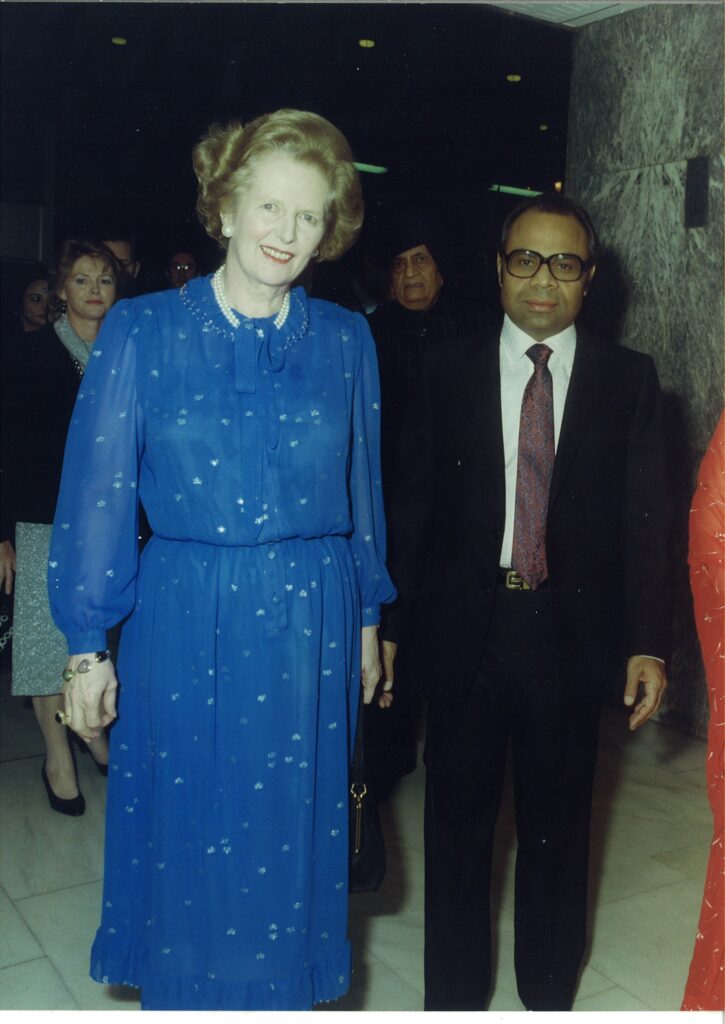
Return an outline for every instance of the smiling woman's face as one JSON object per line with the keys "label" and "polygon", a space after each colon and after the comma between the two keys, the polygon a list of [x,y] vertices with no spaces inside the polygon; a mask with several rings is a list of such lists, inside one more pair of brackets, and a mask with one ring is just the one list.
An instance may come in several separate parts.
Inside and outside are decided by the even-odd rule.
{"label": "smiling woman's face", "polygon": [[116,299],[116,281],[107,264],[100,259],[84,255],[75,261],[62,289],[58,293],[59,297],[67,303],[67,315],[72,324],[76,320],[102,321]]}
{"label": "smiling woman's face", "polygon": [[311,165],[280,154],[260,157],[255,162],[251,181],[243,190],[233,210],[222,214],[223,232],[230,240],[225,268],[232,284],[243,289],[282,288],[291,284],[304,270],[323,238],[330,188],[322,172]]}

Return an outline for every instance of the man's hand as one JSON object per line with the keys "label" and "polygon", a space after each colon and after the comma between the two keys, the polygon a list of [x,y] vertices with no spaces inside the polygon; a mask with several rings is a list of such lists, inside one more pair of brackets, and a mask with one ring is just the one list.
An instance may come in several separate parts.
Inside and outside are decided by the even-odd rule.
{"label": "man's hand", "polygon": [[383,688],[378,698],[378,703],[381,708],[385,708],[390,707],[393,701],[394,669],[394,665],[397,649],[397,643],[391,641],[383,640],[381,643],[382,667],[383,671]]}
{"label": "man's hand", "polygon": [[664,663],[654,658],[643,656],[632,656],[627,661],[627,677],[624,695],[624,704],[629,707],[634,706],[641,685],[643,689],[643,695],[635,707],[629,721],[629,728],[633,731],[646,722],[659,708],[667,683]]}
{"label": "man's hand", "polygon": [[11,594],[13,589],[14,577],[16,570],[16,556],[13,546],[9,540],[0,543],[0,587],[3,588],[6,595]]}

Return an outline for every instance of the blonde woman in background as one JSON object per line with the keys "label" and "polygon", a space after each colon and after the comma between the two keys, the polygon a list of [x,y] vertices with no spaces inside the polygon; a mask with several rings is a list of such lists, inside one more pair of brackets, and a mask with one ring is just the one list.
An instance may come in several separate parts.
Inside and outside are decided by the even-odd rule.
{"label": "blonde woman in background", "polygon": [[[52,274],[49,305],[51,324],[26,335],[21,345],[6,346],[3,351],[2,498],[2,527],[0,547],[0,585],[11,594],[17,569],[13,632],[12,695],[32,697],[34,711],[45,741],[46,756],[40,773],[51,809],[75,817],[84,813],[86,803],[79,788],[68,736],[54,717],[62,705],[62,673],[66,658],[65,642],[52,621],[48,604],[46,575],[50,531],[60,480],[65,440],[79,383],[87,366],[100,325],[114,302],[119,271],[113,255],[100,242],[70,239],[63,243]],[[90,743],[91,752],[100,772],[107,774],[107,741],[101,732]]]}

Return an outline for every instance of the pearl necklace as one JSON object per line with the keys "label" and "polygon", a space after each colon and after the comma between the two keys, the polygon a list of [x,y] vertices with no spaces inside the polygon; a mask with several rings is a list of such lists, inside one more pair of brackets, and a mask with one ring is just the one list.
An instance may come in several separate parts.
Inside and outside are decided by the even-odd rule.
{"label": "pearl necklace", "polygon": [[[239,327],[241,321],[236,315],[229,304],[224,291],[222,281],[223,267],[220,267],[212,277],[212,286],[215,297],[221,311],[229,323],[235,328]],[[284,297],[282,305],[278,313],[273,322],[275,327],[279,329],[283,326],[287,319],[290,308],[290,294],[288,290]]]}

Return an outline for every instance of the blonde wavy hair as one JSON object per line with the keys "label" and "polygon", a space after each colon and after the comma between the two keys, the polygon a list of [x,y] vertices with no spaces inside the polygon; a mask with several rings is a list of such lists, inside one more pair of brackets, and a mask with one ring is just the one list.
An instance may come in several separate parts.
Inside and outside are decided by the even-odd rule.
{"label": "blonde wavy hair", "polygon": [[227,213],[233,209],[241,192],[250,184],[256,159],[271,154],[280,154],[318,168],[330,183],[330,197],[326,213],[325,233],[319,246],[318,260],[335,260],[351,247],[359,233],[363,222],[364,206],[359,178],[348,142],[340,131],[323,117],[314,113],[290,109],[282,109],[261,116],[245,125],[238,121],[211,125],[193,151],[193,166],[199,185],[196,208],[199,219],[208,234],[226,250],[230,241],[222,235],[222,212]]}

